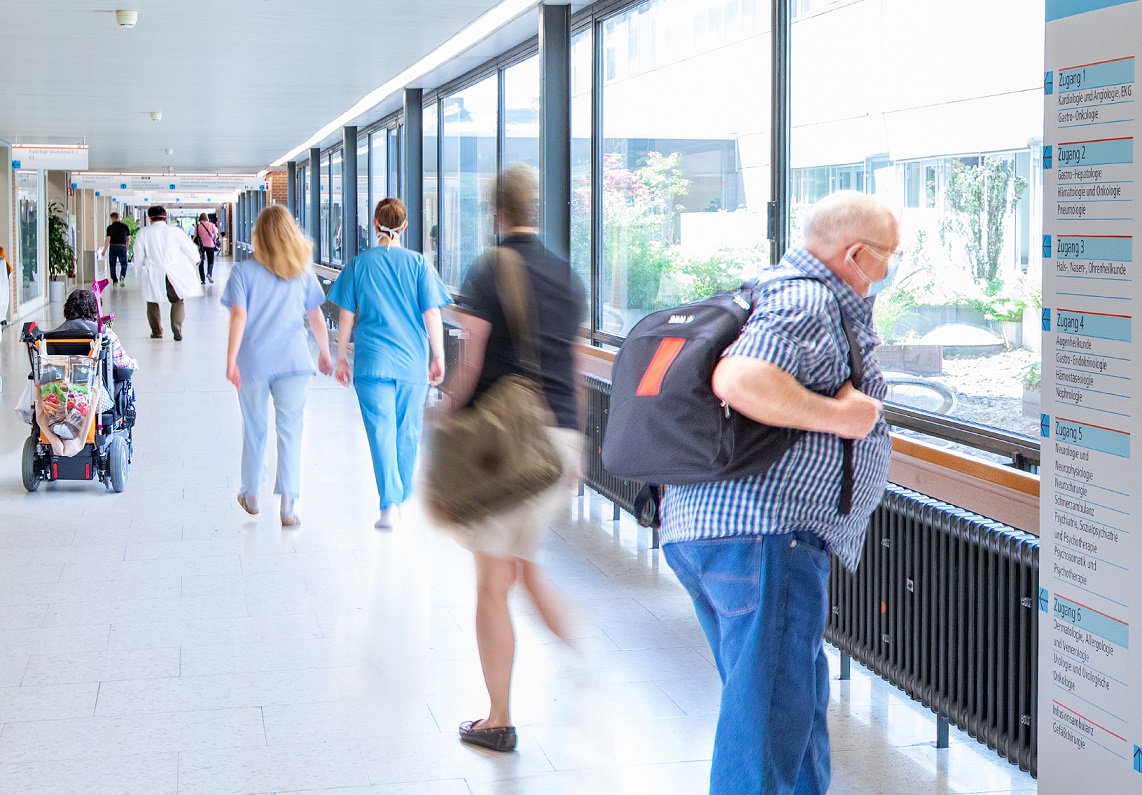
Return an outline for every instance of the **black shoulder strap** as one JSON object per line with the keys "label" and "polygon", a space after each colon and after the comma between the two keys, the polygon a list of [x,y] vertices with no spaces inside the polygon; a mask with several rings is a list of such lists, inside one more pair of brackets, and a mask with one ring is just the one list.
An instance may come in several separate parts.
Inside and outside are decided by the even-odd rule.
{"label": "black shoulder strap", "polygon": [[[863,353],[858,337],[844,313],[839,300],[825,281],[811,276],[794,276],[792,277],[776,277],[768,280],[756,278],[748,281],[742,285],[741,290],[750,294],[751,306],[755,304],[763,287],[775,281],[803,278],[819,282],[825,286],[834,297],[840,315],[842,329],[848,342],[849,352],[850,381],[857,390],[862,390],[864,374],[864,360]],[[855,474],[855,447],[854,440],[842,438],[842,479],[837,511],[841,515],[851,514]]]}

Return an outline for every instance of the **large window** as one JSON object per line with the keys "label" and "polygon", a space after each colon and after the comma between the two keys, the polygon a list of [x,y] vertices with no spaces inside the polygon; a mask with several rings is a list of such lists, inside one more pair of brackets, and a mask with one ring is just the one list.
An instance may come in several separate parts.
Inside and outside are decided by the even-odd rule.
{"label": "large window", "polygon": [[498,103],[498,75],[494,74],[479,82],[445,98],[442,104],[443,121],[442,160],[441,164],[443,215],[441,219],[441,275],[446,284],[455,288],[461,285],[468,268],[492,237],[492,217],[486,202],[489,190],[496,180],[497,167]]}
{"label": "large window", "polygon": [[328,155],[323,155],[320,160],[320,211],[319,215],[320,221],[321,248],[320,257],[323,262],[329,262],[331,258],[330,211],[330,159]]}
{"label": "large window", "polygon": [[426,258],[439,271],[439,200],[438,175],[439,117],[437,102],[423,108],[423,195],[424,209],[423,222],[424,230],[423,251]]}
{"label": "large window", "polygon": [[726,24],[725,0],[651,0],[603,21],[602,259],[600,273],[600,331],[622,335],[645,314],[734,285],[769,261],[764,210],[770,194],[770,36],[755,23]]}
{"label": "large window", "polygon": [[357,214],[357,244],[358,252],[362,252],[370,247],[369,231],[371,224],[371,212],[369,206],[369,147],[367,137],[358,139],[357,152],[357,188],[356,192]]}
{"label": "large window", "polygon": [[40,221],[39,216],[41,201],[40,193],[42,180],[41,172],[16,172],[16,182],[18,206],[20,284],[19,298],[21,303],[28,303],[43,295],[42,283],[44,279],[40,269],[39,250]]}
{"label": "large window", "polygon": [[539,107],[540,81],[538,56],[533,56],[504,70],[504,164],[524,163],[539,168]]}
{"label": "large window", "polygon": [[377,244],[376,231],[372,224],[371,219],[378,203],[389,195],[388,190],[388,132],[385,128],[374,132],[369,136],[370,156],[370,191],[367,216],[370,232],[370,239],[373,245]]}
{"label": "large window", "polygon": [[331,184],[330,203],[330,217],[327,235],[331,238],[330,242],[331,262],[340,263],[342,259],[342,242],[344,234],[342,212],[342,151],[338,150],[332,153],[330,161],[330,180]]}
{"label": "large window", "polygon": [[591,27],[571,37],[571,173],[572,185],[571,208],[571,264],[586,287],[591,282],[592,240],[592,190],[593,186],[592,157],[592,106],[593,40]]}
{"label": "large window", "polygon": [[[1040,238],[1043,30],[1044,0],[1013,0],[1007,3],[967,0],[957,5],[917,4],[915,12],[896,16],[886,26],[882,3],[869,0],[841,3],[798,0],[799,15],[792,25],[791,86],[794,221],[821,195],[846,186],[839,178],[850,172],[847,187],[876,194],[900,213],[904,259],[894,286],[876,300],[876,324],[885,342],[877,357],[889,376],[893,401],[1037,437],[1040,334],[1037,327],[1041,256],[1031,242]],[[845,71],[860,80],[837,80],[835,54],[845,52]],[[959,43],[971,38],[973,57],[963,61]]]}

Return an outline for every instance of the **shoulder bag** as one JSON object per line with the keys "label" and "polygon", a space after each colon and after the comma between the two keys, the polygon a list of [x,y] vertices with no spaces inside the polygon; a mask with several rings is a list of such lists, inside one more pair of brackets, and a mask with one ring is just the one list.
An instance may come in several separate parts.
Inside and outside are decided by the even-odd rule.
{"label": "shoulder bag", "polygon": [[556,424],[541,387],[534,308],[523,259],[511,249],[497,248],[489,264],[494,270],[496,288],[523,371],[500,379],[476,401],[439,422],[432,433],[430,454],[426,460],[425,505],[430,517],[443,524],[468,524],[509,511],[558,482],[564,472],[561,460],[546,431]]}

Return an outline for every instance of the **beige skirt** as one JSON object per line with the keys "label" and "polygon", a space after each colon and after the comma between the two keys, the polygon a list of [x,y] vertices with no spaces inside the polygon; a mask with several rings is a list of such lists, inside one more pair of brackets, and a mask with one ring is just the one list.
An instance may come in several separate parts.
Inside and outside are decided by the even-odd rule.
{"label": "beige skirt", "polygon": [[563,461],[564,473],[560,481],[507,513],[493,516],[472,524],[447,528],[461,546],[473,552],[479,552],[500,557],[513,557],[531,561],[536,559],[540,539],[552,522],[567,505],[579,473],[583,437],[577,430],[561,428],[548,428],[547,432]]}

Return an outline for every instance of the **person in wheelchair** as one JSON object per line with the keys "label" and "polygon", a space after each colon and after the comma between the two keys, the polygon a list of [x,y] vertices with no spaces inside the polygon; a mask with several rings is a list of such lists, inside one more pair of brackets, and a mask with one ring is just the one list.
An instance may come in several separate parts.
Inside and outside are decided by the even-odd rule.
{"label": "person in wheelchair", "polygon": [[[76,289],[66,299],[64,307],[65,322],[52,331],[72,331],[99,332],[99,303],[94,293],[87,289]],[[108,327],[103,332],[108,337],[113,367],[117,370],[135,371],[139,369],[137,361],[127,354],[115,332]],[[130,380],[130,373],[116,373],[116,380]]]}

